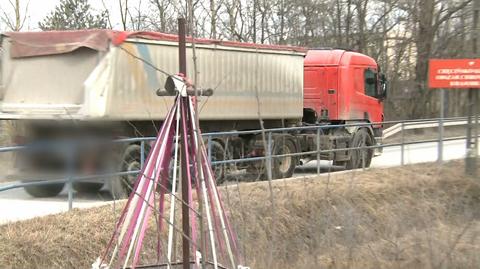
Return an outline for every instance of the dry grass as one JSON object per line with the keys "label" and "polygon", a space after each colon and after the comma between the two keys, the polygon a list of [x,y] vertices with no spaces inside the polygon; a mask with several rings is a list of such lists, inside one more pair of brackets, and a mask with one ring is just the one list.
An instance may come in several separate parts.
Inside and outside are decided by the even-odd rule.
{"label": "dry grass", "polygon": [[[432,164],[407,166],[403,168],[375,169],[361,173],[324,176],[317,178],[274,181],[275,206],[273,212],[269,200],[268,186],[266,182],[241,184],[237,186],[229,186],[223,190],[223,197],[229,208],[231,217],[239,236],[248,264],[253,268],[477,268],[480,263],[480,186],[477,180],[463,176],[463,162],[456,161],[440,166]],[[109,206],[88,210],[75,210],[68,213],[29,220],[0,226],[0,264],[6,268],[87,268],[103,249],[112,232],[115,219],[114,210]],[[147,242],[145,255],[153,259],[153,239]]]}

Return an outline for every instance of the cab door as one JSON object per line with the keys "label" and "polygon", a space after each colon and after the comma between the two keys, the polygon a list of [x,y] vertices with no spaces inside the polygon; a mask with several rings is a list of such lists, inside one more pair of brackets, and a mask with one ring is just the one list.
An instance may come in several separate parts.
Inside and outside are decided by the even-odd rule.
{"label": "cab door", "polygon": [[329,115],[329,120],[337,120],[339,116],[339,107],[338,103],[339,99],[338,78],[338,67],[326,67],[326,88],[324,92],[324,95],[327,101],[327,107]]}
{"label": "cab door", "polygon": [[378,122],[382,121],[382,115],[383,107],[382,103],[378,98],[378,76],[377,69],[372,67],[363,66],[355,68],[355,84],[356,94],[355,109],[353,109],[356,119],[367,119],[372,122]]}

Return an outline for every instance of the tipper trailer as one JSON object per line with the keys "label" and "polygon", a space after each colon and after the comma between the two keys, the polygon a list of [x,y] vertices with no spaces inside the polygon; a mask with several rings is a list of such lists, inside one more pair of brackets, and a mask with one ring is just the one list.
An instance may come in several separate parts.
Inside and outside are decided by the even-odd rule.
{"label": "tipper trailer", "polygon": [[[14,121],[16,126],[15,139],[24,143],[93,134],[110,138],[157,135],[155,124],[163,120],[174,98],[156,96],[156,90],[163,88],[167,73],[176,74],[178,69],[178,38],[174,35],[149,32],[121,32],[105,30],[5,33],[1,37],[0,94],[1,99],[0,118]],[[264,45],[203,39],[195,39],[196,62],[189,61],[187,74],[190,78],[197,77],[197,87],[215,89],[214,96],[199,99],[201,128],[203,132],[255,130],[261,127],[267,128],[330,125],[339,126],[323,130],[319,140],[321,149],[350,148],[362,145],[372,146],[380,142],[382,127],[378,122],[383,121],[383,102],[386,92],[386,81],[374,59],[360,53],[338,49],[319,49],[307,50],[299,47]],[[256,157],[264,155],[262,135],[240,135],[228,138],[228,143],[219,136],[212,141],[212,158],[221,161],[227,154],[232,158]],[[313,151],[317,149],[316,131],[296,131],[273,135],[272,155]],[[20,157],[18,169],[24,172],[50,173],[66,168],[64,157],[53,154],[30,154]],[[361,152],[350,150],[322,154],[322,159],[333,160],[334,164],[355,168],[361,165],[368,166],[375,151],[371,148]],[[271,172],[274,178],[291,177],[296,165],[317,155],[299,158],[292,155],[274,159]],[[140,144],[134,142],[117,151],[122,171],[137,170],[140,162]],[[79,152],[75,164],[77,169],[99,170],[103,164],[101,154],[85,149],[84,153]],[[34,196],[52,196],[58,194],[64,186],[58,185],[32,186],[25,189]],[[265,170],[261,162],[236,165],[262,174]],[[221,178],[227,172],[225,167],[217,167],[216,171]],[[373,123],[365,126],[341,126],[350,123]],[[192,46],[187,47],[187,59],[192,59]],[[124,182],[129,185],[135,178],[126,176]],[[81,184],[76,184],[77,189],[82,189]]]}

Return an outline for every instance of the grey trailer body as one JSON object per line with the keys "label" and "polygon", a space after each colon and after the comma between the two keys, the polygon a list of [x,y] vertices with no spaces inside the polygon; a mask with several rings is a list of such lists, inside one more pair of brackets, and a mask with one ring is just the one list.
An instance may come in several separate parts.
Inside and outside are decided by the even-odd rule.
{"label": "grey trailer body", "polygon": [[[119,46],[112,46],[105,52],[84,48],[67,53],[21,58],[12,58],[9,54],[11,44],[8,36],[2,37],[1,87],[0,118],[31,119],[128,120],[134,121],[149,120],[162,120],[172,102],[172,98],[155,96],[156,90],[163,87],[166,78],[165,74],[157,71],[152,66],[172,74],[178,73],[178,50],[176,42],[139,39],[129,39]],[[197,60],[197,67],[195,76],[191,46],[188,50],[188,76],[193,80],[196,76],[198,87],[216,89],[213,97],[200,99],[201,112],[200,116],[202,120],[257,120],[259,116],[265,119],[300,120],[303,112],[303,53],[288,51],[225,46],[214,44],[198,44],[196,48]]]}

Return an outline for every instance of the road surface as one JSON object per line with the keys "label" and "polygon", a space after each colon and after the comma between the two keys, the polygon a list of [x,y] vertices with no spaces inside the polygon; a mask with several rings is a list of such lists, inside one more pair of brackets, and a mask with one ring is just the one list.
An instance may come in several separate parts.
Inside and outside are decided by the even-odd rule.
{"label": "road surface", "polygon": [[[12,221],[22,220],[45,215],[68,211],[67,194],[65,190],[58,196],[53,198],[34,198],[30,196],[22,189],[15,189],[0,193],[0,225]],[[421,143],[423,144],[409,145],[405,146],[404,156],[405,164],[410,164],[428,162],[433,162],[437,160],[437,143]],[[102,191],[98,193],[75,193],[74,208],[85,208],[97,206],[112,202],[112,198],[107,191]],[[374,158],[372,162],[372,167],[386,167],[399,166],[401,163],[401,148],[397,146],[385,148],[382,155]],[[460,159],[465,157],[465,140],[444,141],[444,160]],[[297,168],[295,172],[295,176],[305,176],[315,174],[317,170],[317,161],[312,161],[303,166]],[[340,168],[331,166],[330,162],[322,161],[320,164],[322,172],[342,170]]]}

